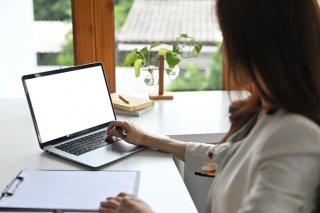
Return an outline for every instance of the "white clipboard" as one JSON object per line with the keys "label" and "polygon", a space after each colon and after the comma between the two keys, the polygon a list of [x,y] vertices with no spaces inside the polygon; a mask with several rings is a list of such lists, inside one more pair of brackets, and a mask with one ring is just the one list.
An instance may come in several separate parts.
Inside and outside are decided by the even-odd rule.
{"label": "white clipboard", "polygon": [[0,200],[0,211],[16,210],[23,211],[37,210],[46,211],[98,211],[100,203],[107,197],[116,195],[121,192],[126,192],[132,194],[137,194],[139,185],[140,175],[139,171],[121,171],[116,170],[98,171],[61,170],[33,170],[25,169],[19,173],[15,179],[10,183],[2,194]]}

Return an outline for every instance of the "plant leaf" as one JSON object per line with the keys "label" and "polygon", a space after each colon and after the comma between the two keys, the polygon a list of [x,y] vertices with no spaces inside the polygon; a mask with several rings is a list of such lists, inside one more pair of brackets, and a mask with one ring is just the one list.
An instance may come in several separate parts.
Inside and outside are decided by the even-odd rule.
{"label": "plant leaf", "polygon": [[141,65],[143,61],[142,59],[138,59],[134,62],[135,76],[135,77],[139,77],[140,75],[140,71]]}
{"label": "plant leaf", "polygon": [[198,42],[194,44],[194,48],[197,53],[198,54],[199,54],[201,50],[203,45],[201,45],[203,44]]}
{"label": "plant leaf", "polygon": [[186,34],[180,34],[179,38],[188,38],[190,37]]}
{"label": "plant leaf", "polygon": [[179,54],[169,51],[171,52],[167,52],[166,55],[166,59],[168,64],[170,68],[174,68],[180,61],[181,60]]}
{"label": "plant leaf", "polygon": [[179,41],[183,40],[181,41],[185,40],[190,41],[188,42],[194,43],[195,41],[194,37],[190,36],[187,34],[182,34],[176,39]]}
{"label": "plant leaf", "polygon": [[169,51],[171,51],[169,49],[165,48],[160,48],[158,51],[158,55],[164,55]]}
{"label": "plant leaf", "polygon": [[166,69],[167,76],[168,75],[170,75],[170,73],[172,70],[172,68],[170,67]]}
{"label": "plant leaf", "polygon": [[145,58],[146,55],[148,51],[148,47],[145,47],[140,50],[140,54]]}
{"label": "plant leaf", "polygon": [[181,51],[182,53],[183,47],[182,45],[178,43],[174,43],[173,46],[173,52],[179,53],[180,55]]}
{"label": "plant leaf", "polygon": [[135,49],[131,51],[126,57],[124,61],[124,65],[128,66],[129,65],[133,64],[137,59],[138,57],[136,53],[137,49]]}
{"label": "plant leaf", "polygon": [[150,47],[150,50],[163,44],[159,42],[154,42],[156,43],[152,43]]}
{"label": "plant leaf", "polygon": [[138,58],[144,60],[145,58],[146,57],[142,54],[144,53],[138,50],[136,50],[137,60]]}

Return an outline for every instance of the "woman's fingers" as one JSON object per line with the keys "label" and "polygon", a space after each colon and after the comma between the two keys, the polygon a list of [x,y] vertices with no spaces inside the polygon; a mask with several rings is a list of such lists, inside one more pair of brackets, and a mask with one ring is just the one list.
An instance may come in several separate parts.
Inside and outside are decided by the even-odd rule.
{"label": "woman's fingers", "polygon": [[106,134],[106,138],[111,138],[113,136],[117,137],[121,137],[121,134],[115,129],[109,129],[111,130],[107,130]]}
{"label": "woman's fingers", "polygon": [[129,212],[140,213],[149,213],[153,212],[151,208],[144,202],[138,198],[134,195],[129,194],[122,192],[115,197],[110,197],[100,203],[99,213],[125,213]]}
{"label": "woman's fingers", "polygon": [[118,137],[122,137],[118,130],[116,128],[117,126],[123,128],[127,133],[128,126],[125,121],[121,121],[113,120],[115,121],[111,121],[107,128],[106,132],[106,136],[107,138],[111,138],[113,136]]}
{"label": "woman's fingers", "polygon": [[119,202],[118,202],[114,200],[108,200],[106,201],[102,201],[100,205],[102,207],[115,209],[119,206]]}
{"label": "woman's fingers", "polygon": [[124,197],[128,195],[128,194],[124,192],[121,192],[116,196],[120,197]]}
{"label": "woman's fingers", "polygon": [[116,120],[112,121],[111,121],[108,126],[107,129],[108,130],[113,129],[117,126],[119,126],[123,128],[126,128],[125,121],[121,121]]}
{"label": "woman's fingers", "polygon": [[108,197],[104,202],[103,200],[100,204],[99,212],[102,213],[111,213],[116,212],[120,205],[121,205],[122,199],[123,198],[116,196],[118,197]]}

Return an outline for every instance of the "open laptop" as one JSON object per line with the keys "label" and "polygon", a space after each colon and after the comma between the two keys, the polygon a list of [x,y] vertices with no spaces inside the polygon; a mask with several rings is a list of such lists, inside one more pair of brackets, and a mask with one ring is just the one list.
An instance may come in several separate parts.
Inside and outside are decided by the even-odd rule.
{"label": "open laptop", "polygon": [[88,64],[45,72],[26,75],[22,77],[22,81],[38,140],[41,149],[55,155],[95,168],[117,160],[142,149],[141,147],[129,144],[118,138],[113,138],[109,141],[105,141],[105,131],[110,121],[115,120],[116,118],[111,100],[110,93],[101,63]]}

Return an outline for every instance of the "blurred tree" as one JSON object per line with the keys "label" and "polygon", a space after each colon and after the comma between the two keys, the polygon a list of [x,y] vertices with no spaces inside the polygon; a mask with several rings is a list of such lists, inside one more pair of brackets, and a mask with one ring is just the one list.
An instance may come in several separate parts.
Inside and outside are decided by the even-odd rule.
{"label": "blurred tree", "polygon": [[114,10],[115,18],[115,32],[117,33],[121,28],[124,23],[132,5],[133,1],[134,0],[115,0]]}
{"label": "blurred tree", "polygon": [[57,57],[57,63],[60,65],[72,65],[74,64],[73,49],[73,35],[71,30],[70,32],[68,32],[66,36],[66,40],[64,44],[62,45],[61,50]]}
{"label": "blurred tree", "polygon": [[[222,55],[219,49],[212,54],[213,60],[211,67],[210,75],[208,81],[208,85],[206,90],[221,90],[222,88],[222,72],[223,66]],[[221,44],[217,45],[220,46],[220,45]]]}
{"label": "blurred tree", "polygon": [[211,68],[210,73],[211,74],[207,75],[202,71],[194,64],[188,64],[185,69],[181,76],[172,81],[166,88],[166,90],[171,91],[193,91],[216,90],[222,90],[222,56],[219,50],[212,53],[213,61]]}
{"label": "blurred tree", "polygon": [[71,0],[33,0],[34,8],[34,19],[37,20],[56,20],[67,21],[71,21]]}
{"label": "blurred tree", "polygon": [[57,65],[57,57],[58,53],[37,53],[37,65],[43,66],[42,65],[48,66],[53,65]]}
{"label": "blurred tree", "polygon": [[175,79],[171,84],[167,86],[166,90],[171,91],[191,91],[204,90],[204,89],[207,85],[207,80],[204,75],[204,74],[196,65],[192,64],[188,64],[185,69],[185,70],[182,75]]}
{"label": "blurred tree", "polygon": [[[33,0],[34,8],[34,19],[38,21],[43,20],[54,20],[58,21],[71,22],[71,0]],[[73,38],[72,31],[67,33],[65,43],[63,44],[59,53],[45,53],[37,54],[38,64],[41,65],[73,65]]]}

